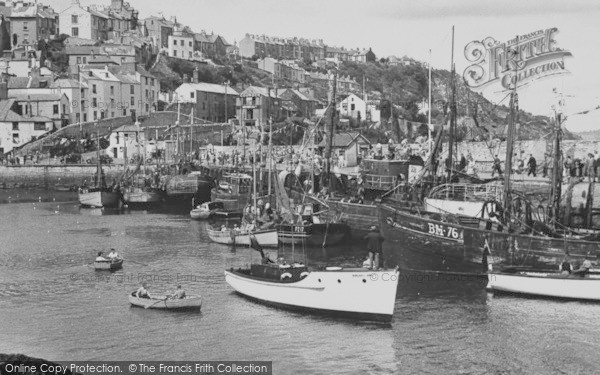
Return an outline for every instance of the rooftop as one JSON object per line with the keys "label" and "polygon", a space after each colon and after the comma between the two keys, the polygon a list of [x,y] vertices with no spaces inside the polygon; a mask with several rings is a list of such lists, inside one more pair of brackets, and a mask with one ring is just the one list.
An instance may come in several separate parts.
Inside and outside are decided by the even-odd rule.
{"label": "rooftop", "polygon": [[227,90],[227,95],[239,95],[239,93],[233,88],[229,86],[225,90],[225,85],[221,85],[201,82],[199,83],[185,83],[180,86],[177,90],[188,91],[193,91],[208,92],[220,94],[225,94]]}

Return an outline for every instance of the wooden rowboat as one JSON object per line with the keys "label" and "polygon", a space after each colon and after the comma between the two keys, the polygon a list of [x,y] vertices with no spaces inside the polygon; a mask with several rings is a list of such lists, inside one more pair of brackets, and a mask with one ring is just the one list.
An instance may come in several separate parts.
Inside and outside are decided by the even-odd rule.
{"label": "wooden rowboat", "polygon": [[132,292],[129,296],[129,302],[134,306],[156,309],[161,309],[174,310],[178,309],[183,310],[200,310],[202,303],[202,297],[197,295],[186,296],[185,298],[177,299],[168,298],[165,296],[156,296],[152,298],[139,298],[135,296],[135,292]]}
{"label": "wooden rowboat", "polygon": [[277,229],[267,229],[250,232],[239,232],[232,229],[228,229],[224,231],[214,230],[209,228],[207,231],[210,239],[217,243],[229,245],[234,245],[232,244],[243,246],[250,246],[250,239],[253,234],[259,244],[264,247],[278,247],[278,233]]}
{"label": "wooden rowboat", "polygon": [[116,270],[122,268],[123,263],[123,259],[114,259],[116,260],[95,261],[94,264],[94,269],[97,270]]}

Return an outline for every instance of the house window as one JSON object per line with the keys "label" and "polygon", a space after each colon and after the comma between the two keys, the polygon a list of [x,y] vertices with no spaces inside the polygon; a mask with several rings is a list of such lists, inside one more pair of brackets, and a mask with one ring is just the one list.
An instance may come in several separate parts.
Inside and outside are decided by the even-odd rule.
{"label": "house window", "polygon": [[92,98],[92,106],[93,108],[97,108],[97,98],[93,97],[95,98]]}
{"label": "house window", "polygon": [[155,79],[153,78],[151,78],[151,85],[154,86],[155,84]]}
{"label": "house window", "polygon": [[127,114],[127,110],[125,107],[123,110],[123,116],[126,116]]}
{"label": "house window", "polygon": [[190,92],[190,98],[193,99],[195,98],[195,93],[194,92]]}
{"label": "house window", "polygon": [[58,115],[59,113],[59,106],[58,104],[54,104],[53,107],[53,113],[54,115]]}
{"label": "house window", "polygon": [[88,120],[88,118],[87,113],[84,113],[83,116],[83,122],[87,122]]}
{"label": "house window", "polygon": [[79,31],[78,27],[73,27],[72,30],[72,36],[77,37],[79,36]]}
{"label": "house window", "polygon": [[131,98],[130,102],[133,107],[135,104],[135,97],[131,97]]}
{"label": "house window", "polygon": [[12,125],[12,130],[14,131],[18,131],[19,129],[19,123],[17,122],[13,122]]}
{"label": "house window", "polygon": [[79,123],[81,118],[80,113],[76,113],[76,123]]}
{"label": "house window", "polygon": [[173,45],[177,45],[177,40],[173,40]]}
{"label": "house window", "polygon": [[72,15],[72,19],[71,23],[74,24],[78,24],[78,15]]}
{"label": "house window", "polygon": [[63,114],[67,112],[66,107],[66,106],[64,103],[62,106],[62,110]]}
{"label": "house window", "polygon": [[28,22],[24,21],[23,24],[23,30],[28,30]]}
{"label": "house window", "polygon": [[120,140],[119,133],[116,133],[116,144],[119,144]]}
{"label": "house window", "polygon": [[87,58],[85,55],[83,58],[83,63],[86,64],[87,64]]}
{"label": "house window", "polygon": [[149,92],[147,88],[145,91],[145,97],[146,99],[149,98]]}
{"label": "house window", "polygon": [[[115,108],[115,100],[113,99],[111,99],[110,106],[111,108]],[[114,116],[115,115],[111,116],[114,117]]]}
{"label": "house window", "polygon": [[354,111],[355,109],[355,105],[353,102],[351,105],[351,111]]}
{"label": "house window", "polygon": [[121,64],[124,64],[126,59],[124,58],[126,57],[121,57]]}
{"label": "house window", "polygon": [[101,111],[100,112],[101,119],[104,119],[105,117],[105,113],[103,110]]}
{"label": "house window", "polygon": [[189,47],[192,47],[192,41],[189,42]]}
{"label": "house window", "polygon": [[177,52],[175,49],[173,52],[173,56],[176,57],[177,57]]}
{"label": "house window", "polygon": [[110,86],[110,94],[113,95],[114,95],[114,86]]}
{"label": "house window", "polygon": [[82,87],[81,92],[81,98],[85,98],[85,91]]}
{"label": "house window", "polygon": [[115,117],[115,112],[111,112],[111,117],[115,118],[113,117]]}
{"label": "house window", "polygon": [[203,104],[203,108],[201,109],[205,110],[206,108],[206,103],[205,102],[201,103]]}
{"label": "house window", "polygon": [[148,85],[149,84],[149,80],[148,77],[145,77],[145,84]]}
{"label": "house window", "polygon": [[184,40],[181,40],[181,46],[184,46],[185,45]]}
{"label": "house window", "polygon": [[189,51],[189,58],[192,58],[193,56],[193,55],[192,51]]}
{"label": "house window", "polygon": [[130,94],[134,95],[135,93],[135,87],[134,85],[130,85]]}
{"label": "house window", "polygon": [[93,119],[96,120],[98,119],[97,111],[94,111],[93,114]]}
{"label": "house window", "polygon": [[253,119],[253,110],[251,109],[247,109],[246,114],[246,119]]}
{"label": "house window", "polygon": [[97,93],[97,88],[96,84],[93,84],[92,89],[92,93],[95,94]]}
{"label": "house window", "polygon": [[46,129],[45,123],[43,122],[34,122],[34,130],[37,131],[45,131]]}
{"label": "house window", "polygon": [[14,135],[13,133],[13,143],[15,144],[19,144],[19,134],[15,133]]}
{"label": "house window", "polygon": [[81,57],[77,57],[77,64],[81,64],[82,62],[82,61]]}

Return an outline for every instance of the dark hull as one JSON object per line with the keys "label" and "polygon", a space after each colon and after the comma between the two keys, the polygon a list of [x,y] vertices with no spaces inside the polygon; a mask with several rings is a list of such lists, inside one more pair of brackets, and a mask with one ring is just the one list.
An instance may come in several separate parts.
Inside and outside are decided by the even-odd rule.
{"label": "dark hull", "polygon": [[330,224],[320,224],[298,225],[283,224],[278,227],[278,234],[280,242],[287,244],[300,244],[304,242],[305,244],[313,246],[331,246],[339,243],[347,236],[350,231],[348,225],[339,223],[334,223]]}
{"label": "dark hull", "polygon": [[329,221],[335,221],[347,224],[351,229],[351,234],[353,238],[361,238],[368,232],[370,227],[378,225],[378,215],[377,206],[373,204],[360,204],[328,200],[327,203],[329,205],[330,209],[321,214],[324,220]]}
{"label": "dark hull", "polygon": [[[387,264],[399,264],[402,268],[425,271],[468,273],[480,274],[486,272],[488,262],[492,262],[496,265],[513,265],[549,268],[556,268],[568,252],[573,263],[579,263],[589,254],[596,260],[600,254],[600,243],[573,239],[555,238],[509,233],[505,228],[497,227],[492,230],[440,221],[434,215],[420,214],[395,209],[386,205],[381,205],[379,213],[380,225],[384,237],[383,248]],[[483,254],[486,237],[490,248],[490,255]]]}

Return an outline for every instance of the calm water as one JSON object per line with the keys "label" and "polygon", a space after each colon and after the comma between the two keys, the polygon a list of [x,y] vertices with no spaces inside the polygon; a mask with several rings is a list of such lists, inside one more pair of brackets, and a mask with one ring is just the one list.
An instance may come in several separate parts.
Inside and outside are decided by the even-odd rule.
{"label": "calm water", "polygon": [[[0,210],[0,353],[20,353],[52,360],[274,360],[275,374],[454,373],[598,373],[600,369],[600,305],[489,296],[477,281],[427,279],[427,275],[407,275],[400,281],[394,321],[389,328],[283,311],[251,302],[233,293],[224,280],[223,269],[243,265],[258,257],[255,251],[231,248],[209,242],[204,222],[190,221],[185,210],[130,211],[121,213],[78,208],[76,202],[46,202],[1,204]],[[179,281],[191,293],[201,293],[205,299],[201,313],[176,313],[130,307],[126,295],[136,288],[140,279],[148,281],[153,292],[172,290]],[[355,265],[362,256],[361,249],[309,250],[310,261],[319,264],[340,262]],[[94,271],[90,266],[96,252],[115,247],[126,260],[123,270],[112,274]],[[291,258],[291,249],[285,249],[287,257]]]}

